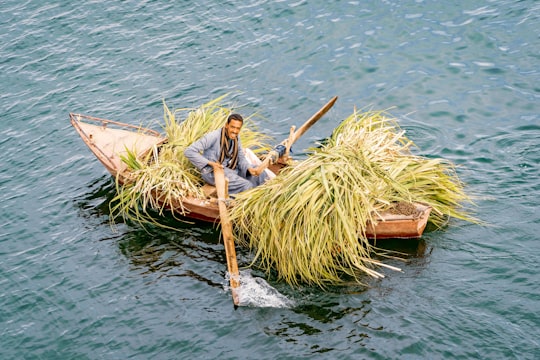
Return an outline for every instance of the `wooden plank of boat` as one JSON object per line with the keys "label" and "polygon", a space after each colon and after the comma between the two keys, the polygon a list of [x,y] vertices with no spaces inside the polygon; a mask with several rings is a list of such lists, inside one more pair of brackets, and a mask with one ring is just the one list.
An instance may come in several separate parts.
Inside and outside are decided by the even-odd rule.
{"label": "wooden plank of boat", "polygon": [[[150,129],[109,120],[101,119],[79,114],[70,114],[71,122],[83,140],[98,159],[113,176],[119,176],[119,182],[126,181],[128,174],[127,166],[120,160],[120,156],[126,154],[126,147],[140,156],[167,140],[158,133]],[[430,207],[422,204],[415,203],[417,210],[414,215],[397,215],[386,212],[380,214],[375,224],[367,223],[366,237],[379,239],[392,238],[416,238],[421,236],[426,226],[431,209]],[[185,197],[174,202],[171,210],[184,217],[207,222],[214,222],[219,221],[219,210],[217,199],[213,198],[202,199],[191,197]],[[159,199],[159,194],[155,195]]]}

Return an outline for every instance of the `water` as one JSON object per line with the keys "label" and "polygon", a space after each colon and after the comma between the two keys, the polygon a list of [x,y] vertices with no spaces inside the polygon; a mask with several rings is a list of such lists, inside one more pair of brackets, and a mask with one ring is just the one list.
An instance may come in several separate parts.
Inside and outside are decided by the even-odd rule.
{"label": "water", "polygon": [[[238,306],[264,307],[283,308],[292,308],[296,304],[274,288],[266,281],[262,278],[257,276],[253,276],[250,270],[244,270],[239,273],[240,286],[235,289],[239,299]],[[230,274],[227,274],[227,278],[230,278]]]}
{"label": "water", "polygon": [[[0,150],[2,154],[0,208],[0,354],[2,359],[232,359],[483,358],[539,359],[539,304],[540,218],[538,214],[540,146],[540,5],[535,1],[482,0],[475,2],[390,1],[203,1],[196,2],[133,2],[4,1],[0,11]],[[124,223],[110,228],[107,205],[114,193],[114,183],[68,124],[69,111],[138,124],[162,121],[162,99],[172,107],[193,107],[226,93],[244,114],[260,113],[259,127],[279,139],[286,137],[290,125],[300,125],[335,94],[340,98],[332,110],[295,145],[299,155],[357,108],[391,109],[425,156],[444,157],[460,165],[458,171],[471,193],[478,195],[476,214],[492,226],[477,226],[453,220],[445,230],[426,233],[422,241],[392,241],[384,246],[409,253],[407,263],[389,259],[388,264],[402,268],[402,272],[383,269],[386,279],[370,280],[367,288],[355,284],[324,290],[308,287],[292,288],[256,273],[251,275],[267,282],[281,295],[270,293],[270,299],[287,301],[288,306],[234,308],[226,279],[226,259],[215,227],[198,224],[179,224],[180,231],[146,230]],[[237,249],[241,268],[249,264],[250,254]]]}

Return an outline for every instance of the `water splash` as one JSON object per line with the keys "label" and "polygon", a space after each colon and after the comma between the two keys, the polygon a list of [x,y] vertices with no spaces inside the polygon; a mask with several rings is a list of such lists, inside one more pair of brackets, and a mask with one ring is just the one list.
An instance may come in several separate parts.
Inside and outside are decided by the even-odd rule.
{"label": "water splash", "polygon": [[[253,277],[249,270],[240,271],[240,287],[236,290],[239,298],[239,306],[263,307],[282,308],[289,308],[294,306],[294,302],[282,294],[263,279],[258,277]],[[229,274],[227,273],[225,290],[230,290],[229,281]]]}

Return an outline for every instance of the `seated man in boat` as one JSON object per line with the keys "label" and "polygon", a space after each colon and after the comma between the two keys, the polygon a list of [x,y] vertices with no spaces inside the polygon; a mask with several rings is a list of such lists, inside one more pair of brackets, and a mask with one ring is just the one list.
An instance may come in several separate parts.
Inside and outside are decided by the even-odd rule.
{"label": "seated man in boat", "polygon": [[229,179],[229,186],[228,191],[233,194],[241,192],[262,184],[268,178],[264,170],[260,170],[246,159],[239,138],[239,134],[243,124],[243,119],[241,115],[237,114],[230,114],[224,127],[208,133],[185,149],[184,154],[196,168],[200,170],[203,180],[211,185],[215,185],[213,168],[220,167],[224,168],[225,177]]}

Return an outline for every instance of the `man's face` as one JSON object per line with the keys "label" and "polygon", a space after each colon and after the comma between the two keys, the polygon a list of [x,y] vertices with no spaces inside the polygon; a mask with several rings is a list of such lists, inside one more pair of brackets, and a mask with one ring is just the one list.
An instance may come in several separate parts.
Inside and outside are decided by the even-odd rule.
{"label": "man's face", "polygon": [[241,121],[236,120],[232,119],[230,122],[225,125],[225,127],[228,138],[233,139],[233,140],[237,138],[239,134],[243,124],[243,122]]}

